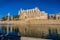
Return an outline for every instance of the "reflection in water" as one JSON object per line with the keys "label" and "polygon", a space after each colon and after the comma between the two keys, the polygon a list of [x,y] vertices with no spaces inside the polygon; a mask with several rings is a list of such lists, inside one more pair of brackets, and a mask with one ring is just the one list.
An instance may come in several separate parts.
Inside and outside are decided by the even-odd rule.
{"label": "reflection in water", "polygon": [[[31,25],[27,24],[29,25],[18,25],[15,27],[19,27],[20,31],[21,31],[21,35],[29,37],[37,37],[45,39],[46,39],[59,40],[60,40],[60,25],[58,24],[54,24],[56,25],[52,24],[50,24],[44,25],[46,24],[42,25],[44,24],[40,25],[36,24],[38,25],[34,24],[36,25]],[[59,36],[58,37],[58,35],[59,35]]]}
{"label": "reflection in water", "polygon": [[[8,38],[12,36],[13,38],[10,38],[15,40],[14,38],[16,37],[17,39],[16,40],[19,39],[20,36],[20,34],[21,36],[26,36],[26,37],[39,37],[39,38],[43,38],[44,39],[60,40],[60,34],[59,34],[60,32],[59,31],[60,30],[60,25],[58,25],[56,24],[56,25],[29,25],[29,24],[28,25],[9,25],[9,32],[7,36],[5,36],[7,34],[7,25],[0,25],[1,28],[0,28],[0,34],[3,34],[4,36],[3,36],[4,38]],[[58,27],[57,26],[58,26]],[[58,28],[59,27],[59,28]],[[7,40],[7,39],[6,40]]]}
{"label": "reflection in water", "polygon": [[20,40],[20,36],[19,36],[17,31],[15,30],[17,29],[15,29],[11,31],[10,30],[10,25],[7,25],[9,26],[8,31],[8,35],[7,32],[7,26],[6,26],[0,25],[0,40]]}

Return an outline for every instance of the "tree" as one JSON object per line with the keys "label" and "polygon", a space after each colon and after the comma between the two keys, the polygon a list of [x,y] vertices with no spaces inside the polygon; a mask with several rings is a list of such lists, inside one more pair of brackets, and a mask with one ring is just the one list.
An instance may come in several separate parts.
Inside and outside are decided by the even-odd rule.
{"label": "tree", "polygon": [[6,18],[9,16],[6,16],[2,17],[3,22],[4,21],[8,19]]}
{"label": "tree", "polygon": [[12,19],[19,20],[19,15],[17,15],[12,17],[14,18]]}

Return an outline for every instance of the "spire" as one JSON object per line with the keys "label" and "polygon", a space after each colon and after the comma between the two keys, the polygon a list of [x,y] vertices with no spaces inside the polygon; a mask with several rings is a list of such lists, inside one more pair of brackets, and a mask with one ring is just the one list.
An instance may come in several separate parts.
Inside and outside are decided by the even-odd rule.
{"label": "spire", "polygon": [[22,11],[22,8],[19,10]]}
{"label": "spire", "polygon": [[18,15],[20,15],[20,9],[18,12]]}
{"label": "spire", "polygon": [[40,11],[38,7],[35,7],[35,11],[36,10]]}
{"label": "spire", "polygon": [[18,11],[18,14],[19,16],[22,11],[22,8]]}
{"label": "spire", "polygon": [[35,9],[38,9],[38,7],[35,7]]}

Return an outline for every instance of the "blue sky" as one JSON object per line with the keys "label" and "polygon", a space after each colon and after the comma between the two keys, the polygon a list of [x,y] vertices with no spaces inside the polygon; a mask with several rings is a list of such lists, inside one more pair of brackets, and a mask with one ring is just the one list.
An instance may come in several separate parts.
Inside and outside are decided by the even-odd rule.
{"label": "blue sky", "polygon": [[7,15],[8,11],[11,15],[17,15],[19,10],[21,9],[19,8],[26,9],[31,9],[37,7],[42,11],[44,11],[48,13],[49,14],[56,13],[60,12],[60,0],[0,0],[0,18],[3,16]]}

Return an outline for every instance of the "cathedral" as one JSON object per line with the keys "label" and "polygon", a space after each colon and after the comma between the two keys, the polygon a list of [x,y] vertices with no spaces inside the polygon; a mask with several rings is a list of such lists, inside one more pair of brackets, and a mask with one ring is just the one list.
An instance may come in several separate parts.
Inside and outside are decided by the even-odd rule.
{"label": "cathedral", "polygon": [[48,19],[48,16],[46,12],[44,11],[40,11],[36,6],[35,8],[26,10],[20,9],[18,15],[19,15],[19,19],[24,19],[22,20],[27,19]]}

